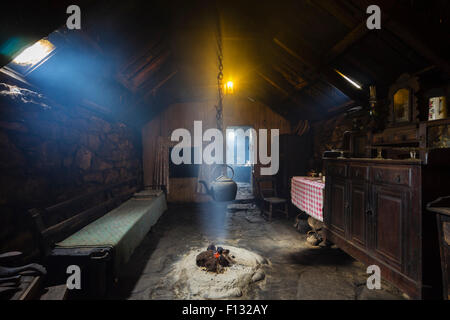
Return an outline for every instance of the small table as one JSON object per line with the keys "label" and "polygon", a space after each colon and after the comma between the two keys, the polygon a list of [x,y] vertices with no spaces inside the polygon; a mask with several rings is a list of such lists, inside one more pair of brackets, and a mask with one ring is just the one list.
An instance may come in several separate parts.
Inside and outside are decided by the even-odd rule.
{"label": "small table", "polygon": [[291,184],[291,202],[297,207],[315,219],[323,222],[323,199],[325,184],[320,178],[304,177],[296,176],[298,177],[292,177]]}

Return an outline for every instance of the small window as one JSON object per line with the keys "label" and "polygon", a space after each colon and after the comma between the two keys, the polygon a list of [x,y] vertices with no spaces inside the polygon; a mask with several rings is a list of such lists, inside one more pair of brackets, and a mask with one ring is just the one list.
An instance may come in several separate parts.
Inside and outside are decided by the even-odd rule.
{"label": "small window", "polygon": [[49,40],[45,39],[41,39],[32,45],[23,50],[20,54],[13,59],[12,63],[8,64],[11,68],[23,75],[27,75],[45,61],[54,53],[55,47]]}

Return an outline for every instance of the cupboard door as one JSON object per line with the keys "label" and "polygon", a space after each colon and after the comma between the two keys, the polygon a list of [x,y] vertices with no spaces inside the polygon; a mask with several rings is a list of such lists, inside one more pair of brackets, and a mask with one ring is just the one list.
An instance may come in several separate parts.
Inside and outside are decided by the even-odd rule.
{"label": "cupboard door", "polygon": [[401,270],[404,248],[403,237],[404,231],[404,223],[407,212],[407,206],[408,192],[402,188],[390,186],[382,186],[374,185],[372,214],[371,229],[373,233],[373,248],[375,255],[396,269]]}
{"label": "cupboard door", "polygon": [[333,177],[330,188],[330,205],[328,209],[329,217],[330,228],[334,231],[343,236],[345,235],[345,219],[346,209],[348,206],[346,199],[346,185],[345,180],[339,179]]}
{"label": "cupboard door", "polygon": [[366,247],[366,231],[367,227],[366,222],[366,214],[367,210],[366,205],[368,203],[368,199],[367,184],[363,183],[359,183],[351,182],[349,194],[349,201],[350,205],[349,212],[349,237],[352,242],[361,246]]}

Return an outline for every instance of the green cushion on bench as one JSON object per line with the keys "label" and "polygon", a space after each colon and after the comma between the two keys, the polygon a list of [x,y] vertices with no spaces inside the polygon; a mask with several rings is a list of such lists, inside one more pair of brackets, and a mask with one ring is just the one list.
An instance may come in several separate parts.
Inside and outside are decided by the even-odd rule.
{"label": "green cushion on bench", "polygon": [[116,274],[121,266],[127,262],[131,256],[134,250],[141,242],[150,229],[157,221],[162,214],[167,208],[166,200],[164,193],[155,197],[139,198],[132,198],[93,222],[64,240],[56,244],[56,248],[104,247],[114,247],[114,267]]}

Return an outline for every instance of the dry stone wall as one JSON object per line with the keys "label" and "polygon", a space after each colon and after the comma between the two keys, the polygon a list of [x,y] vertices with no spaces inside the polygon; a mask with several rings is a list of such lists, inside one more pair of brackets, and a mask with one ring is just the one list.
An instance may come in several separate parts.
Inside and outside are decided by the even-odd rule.
{"label": "dry stone wall", "polygon": [[0,81],[0,251],[31,248],[34,241],[30,232],[30,222],[25,210],[34,207],[43,207],[57,203],[107,184],[115,183],[142,176],[141,143],[138,130],[87,108],[76,106],[61,106],[51,102],[43,95],[30,89]]}

